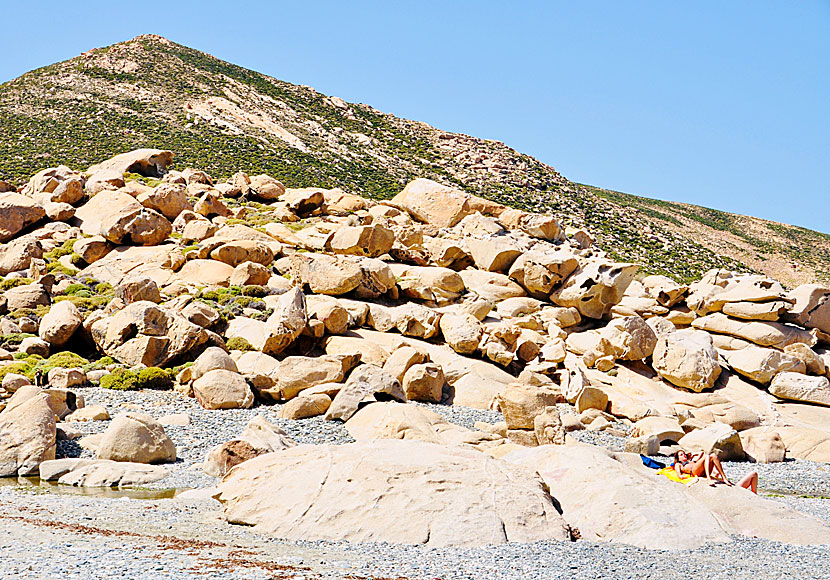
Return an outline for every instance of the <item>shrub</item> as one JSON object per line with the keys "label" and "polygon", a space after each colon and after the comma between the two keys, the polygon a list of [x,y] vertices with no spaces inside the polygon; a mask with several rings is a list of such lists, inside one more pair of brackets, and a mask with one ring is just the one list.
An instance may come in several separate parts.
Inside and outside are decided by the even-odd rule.
{"label": "shrub", "polygon": [[26,338],[36,336],[36,335],[28,333],[13,333],[0,336],[0,347],[4,347],[12,345],[18,345]]}
{"label": "shrub", "polygon": [[64,295],[74,295],[80,291],[88,291],[87,285],[80,283],[73,283],[68,285],[64,291]]}
{"label": "shrub", "polygon": [[35,371],[39,369],[45,377],[52,368],[83,368],[89,363],[86,359],[75,353],[68,351],[63,351],[54,354],[46,359],[38,360],[33,361],[31,355],[28,360],[33,362],[32,367],[26,374],[33,381]]}
{"label": "shrub", "polygon": [[173,380],[168,372],[162,368],[154,367],[148,367],[138,372],[137,377],[137,388],[145,389],[170,390],[173,386]]}
{"label": "shrub", "polygon": [[226,340],[226,346],[229,350],[250,351],[256,350],[245,338],[239,337],[232,337]]}
{"label": "shrub", "polygon": [[28,375],[32,370],[32,365],[28,359],[10,363],[1,367],[0,368],[0,382],[8,373],[20,374],[28,376]]}
{"label": "shrub", "polygon": [[105,370],[109,366],[118,362],[110,356],[104,356],[97,360],[89,362],[82,367],[85,372],[89,372],[95,370]]}
{"label": "shrub", "polygon": [[82,257],[78,254],[72,253],[70,257],[70,263],[74,266],[81,268],[85,267],[86,263]]}
{"label": "shrub", "polygon": [[18,286],[30,284],[34,281],[29,278],[11,278],[9,279],[3,279],[0,283],[0,291],[6,292],[5,291]]}
{"label": "shrub", "polygon": [[115,369],[113,372],[101,378],[100,387],[115,390],[134,390],[138,388],[138,376],[136,373],[126,369]]}
{"label": "shrub", "polygon": [[96,285],[94,289],[96,293],[101,294],[105,294],[114,292],[113,286],[109,283],[105,282],[101,282]]}
{"label": "shrub", "polygon": [[257,285],[247,285],[243,286],[241,292],[243,296],[262,298],[268,294],[268,290],[265,287]]}

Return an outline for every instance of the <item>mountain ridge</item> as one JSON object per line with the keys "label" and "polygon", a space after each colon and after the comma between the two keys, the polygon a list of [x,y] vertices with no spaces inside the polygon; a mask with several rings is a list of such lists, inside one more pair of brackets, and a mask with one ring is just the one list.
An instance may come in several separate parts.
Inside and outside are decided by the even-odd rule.
{"label": "mountain ridge", "polygon": [[713,267],[766,273],[788,284],[830,280],[830,236],[802,228],[675,202],[664,202],[571,182],[551,167],[498,141],[443,131],[421,122],[399,118],[364,104],[350,103],[303,85],[294,85],[238,66],[155,35],[143,35],[125,42],[90,50],[74,58],[36,69],[0,86],[0,124],[10,139],[0,140],[0,177],[21,184],[39,169],[64,163],[80,170],[120,152],[141,147],[155,147],[174,150],[177,167],[196,166],[224,178],[238,170],[269,173],[290,187],[338,187],[375,198],[390,198],[414,177],[426,177],[514,207],[553,214],[567,226],[587,228],[612,258],[644,264],[644,272],[662,273],[687,282]]}

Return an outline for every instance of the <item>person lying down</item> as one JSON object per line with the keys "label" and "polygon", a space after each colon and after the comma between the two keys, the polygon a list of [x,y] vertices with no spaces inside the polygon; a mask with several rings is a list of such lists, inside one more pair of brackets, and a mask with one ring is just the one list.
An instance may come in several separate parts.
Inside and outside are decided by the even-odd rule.
{"label": "person lying down", "polygon": [[[732,486],[736,485],[727,478],[720,461],[716,454],[709,454],[702,452],[695,454],[691,454],[679,449],[674,455],[674,463],[672,467],[660,471],[671,471],[675,473],[662,473],[667,476],[676,475],[670,479],[684,483],[690,483],[691,478],[705,477],[710,486],[720,483]],[[738,482],[737,486],[747,489],[757,494],[758,474],[753,470]]]}

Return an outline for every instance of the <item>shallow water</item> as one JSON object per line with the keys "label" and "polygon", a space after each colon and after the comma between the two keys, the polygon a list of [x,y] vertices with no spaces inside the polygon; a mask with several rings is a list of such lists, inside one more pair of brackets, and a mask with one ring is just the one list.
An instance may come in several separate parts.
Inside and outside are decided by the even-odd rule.
{"label": "shallow water", "polygon": [[65,485],[61,485],[54,481],[41,481],[39,477],[1,477],[0,486],[6,486],[18,488],[23,491],[33,491],[37,493],[49,493],[101,498],[127,498],[137,500],[148,500],[171,499],[190,488],[147,489],[138,487],[77,487]]}

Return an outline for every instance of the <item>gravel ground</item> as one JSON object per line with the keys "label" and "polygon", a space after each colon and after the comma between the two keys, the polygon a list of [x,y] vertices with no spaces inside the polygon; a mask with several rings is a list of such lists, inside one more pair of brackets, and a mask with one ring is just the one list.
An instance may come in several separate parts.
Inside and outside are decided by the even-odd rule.
{"label": "gravel ground", "polygon": [[[175,499],[157,501],[91,498],[76,498],[70,503],[62,496],[0,487],[0,551],[4,559],[0,579],[25,578],[89,578],[149,579],[224,578],[344,578],[481,579],[512,580],[544,578],[592,579],[597,578],[627,579],[638,578],[687,579],[691,577],[714,579],[830,578],[830,546],[787,546],[769,541],[735,538],[733,542],[674,552],[645,550],[633,547],[585,542],[546,542],[478,548],[429,549],[419,546],[333,542],[293,542],[263,537],[246,527],[223,525],[216,501]],[[786,503],[806,511],[816,509],[827,520],[830,514],[818,501],[787,497]]]}

